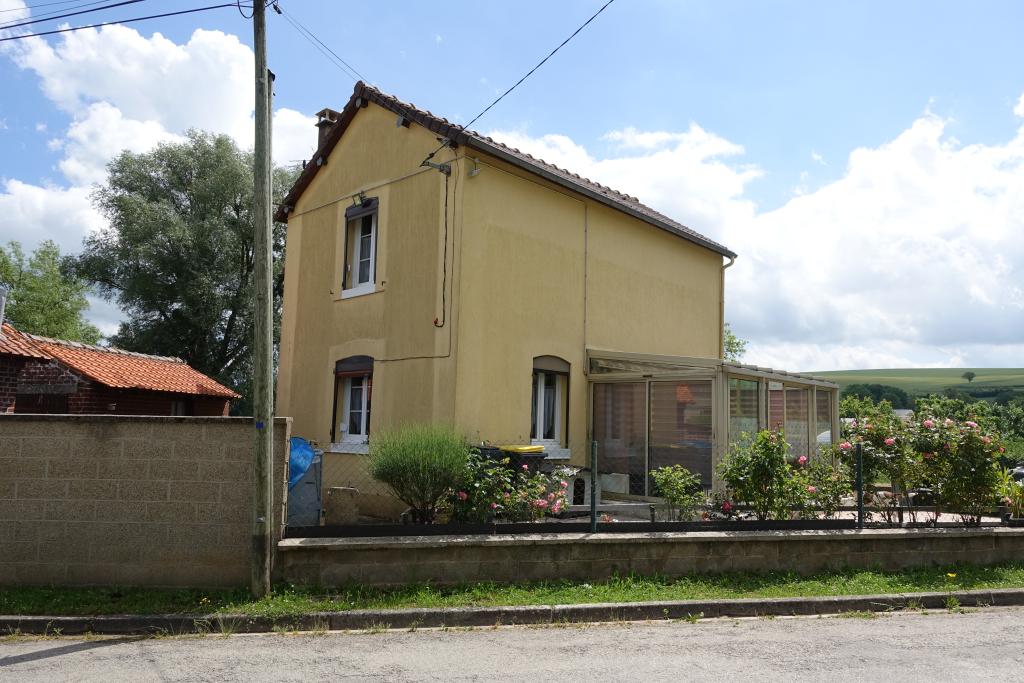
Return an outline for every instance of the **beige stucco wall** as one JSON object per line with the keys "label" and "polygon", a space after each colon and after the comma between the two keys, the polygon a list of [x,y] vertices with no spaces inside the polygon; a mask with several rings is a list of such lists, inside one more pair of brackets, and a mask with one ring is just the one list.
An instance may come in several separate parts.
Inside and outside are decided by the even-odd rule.
{"label": "beige stucco wall", "polygon": [[465,182],[461,220],[459,312],[464,323],[459,326],[456,420],[474,435],[499,443],[529,442],[532,361],[535,356],[554,355],[570,362],[569,445],[575,463],[586,461],[588,387],[584,373],[585,349],[718,358],[721,341],[722,256],[486,156],[478,154],[480,173]]}
{"label": "beige stucco wall", "polygon": [[[249,585],[253,514],[253,427],[252,418],[34,415],[0,415],[0,585],[66,585],[243,586]],[[286,501],[289,419],[274,419],[274,542],[280,539]]]}
{"label": "beige stucco wall", "polygon": [[[395,125],[395,115],[372,103],[359,112],[322,169],[299,200],[288,221],[284,310],[276,413],[294,417],[294,434],[326,444],[330,442],[334,363],[353,354],[374,357],[373,429],[380,429],[395,421],[451,421],[454,363],[449,352],[449,327],[434,327],[434,319],[442,316],[441,297],[445,176],[418,165],[437,143],[433,136],[415,125],[407,129]],[[379,198],[376,293],[342,300],[339,293],[342,274],[344,212],[356,192]]]}
{"label": "beige stucco wall", "polygon": [[[474,441],[518,443],[529,442],[531,365],[535,356],[554,355],[570,362],[568,444],[577,463],[585,457],[588,391],[583,365],[587,347],[628,352],[706,357],[719,357],[722,322],[722,256],[473,150],[460,147],[448,184],[447,271],[443,271],[446,177],[433,169],[418,172],[421,160],[438,146],[434,135],[415,125],[407,129],[395,125],[395,115],[372,103],[360,111],[289,217],[283,323],[277,413],[293,416],[295,434],[329,443],[335,360],[362,353],[374,357],[373,430],[410,419],[453,422]],[[377,293],[339,301],[344,211],[357,191],[380,198]],[[442,316],[441,284],[445,284],[446,326],[436,329],[433,318]],[[448,161],[454,153],[444,149],[434,161]]]}

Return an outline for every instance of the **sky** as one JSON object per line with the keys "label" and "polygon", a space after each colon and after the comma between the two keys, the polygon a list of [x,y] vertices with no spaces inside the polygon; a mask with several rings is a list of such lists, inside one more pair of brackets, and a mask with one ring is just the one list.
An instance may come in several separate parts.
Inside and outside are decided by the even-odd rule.
{"label": "sky", "polygon": [[[797,371],[898,367],[1016,367],[1024,357],[1024,110],[1024,3],[923,1],[830,3],[778,1],[616,0],[560,52],[473,126],[481,132],[629,194],[734,250],[740,257],[726,273],[726,319],[749,344],[743,361]],[[230,8],[0,44],[0,242],[56,240],[65,253],[76,253],[85,235],[105,225],[88,198],[109,160],[123,148],[141,153],[194,127],[229,134],[244,146],[252,145],[252,23]],[[456,122],[467,122],[595,12],[604,0],[399,2],[368,0],[280,0],[281,7],[378,88]],[[355,82],[279,14],[268,13],[269,65],[275,73],[274,158],[279,164],[308,159],[315,145],[314,112],[344,106]],[[2,35],[148,15],[211,4],[184,0],[149,1],[4,31]],[[78,0],[23,9],[54,0],[0,0],[0,23],[108,4]],[[121,316],[113,304],[95,299],[88,317],[109,334]]]}

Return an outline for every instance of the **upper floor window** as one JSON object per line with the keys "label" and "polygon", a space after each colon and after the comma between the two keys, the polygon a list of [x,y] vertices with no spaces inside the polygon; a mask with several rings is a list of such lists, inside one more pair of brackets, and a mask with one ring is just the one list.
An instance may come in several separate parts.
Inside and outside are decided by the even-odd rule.
{"label": "upper floor window", "polygon": [[531,441],[557,446],[564,445],[567,433],[568,387],[569,364],[562,359],[552,356],[539,356],[534,359],[531,400]]}
{"label": "upper floor window", "polygon": [[345,247],[342,281],[342,298],[375,291],[376,273],[376,250],[378,230],[378,199],[369,198],[346,210]]}
{"label": "upper floor window", "polygon": [[331,436],[332,443],[366,443],[370,432],[373,358],[367,356],[352,356],[336,362],[335,377],[335,392]]}

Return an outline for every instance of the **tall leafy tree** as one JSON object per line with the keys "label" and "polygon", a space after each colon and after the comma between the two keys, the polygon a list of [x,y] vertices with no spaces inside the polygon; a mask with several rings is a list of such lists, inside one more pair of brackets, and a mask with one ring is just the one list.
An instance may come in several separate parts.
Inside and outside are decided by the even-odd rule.
{"label": "tall leafy tree", "polygon": [[53,241],[43,241],[28,258],[19,243],[12,241],[5,247],[0,244],[0,283],[10,290],[4,317],[22,332],[95,344],[101,337],[99,330],[85,319],[84,314],[89,306],[86,296],[89,286],[66,267],[66,259],[62,258],[58,247]]}
{"label": "tall leafy tree", "polygon": [[[124,349],[178,357],[243,394],[245,398],[235,409],[248,415],[252,360],[254,247],[252,154],[239,149],[229,137],[190,130],[183,142],[162,144],[151,152],[136,154],[125,150],[109,164],[107,182],[95,190],[92,201],[110,222],[107,228],[86,238],[83,252],[76,260],[75,271],[120,305],[127,317],[111,341]],[[284,244],[284,226],[277,224],[273,230],[275,334],[277,340],[281,306]],[[275,190],[279,195],[291,185],[293,171],[275,169]]]}
{"label": "tall leafy tree", "polygon": [[725,360],[734,361],[739,361],[745,353],[747,345],[747,341],[736,336],[731,329],[730,325],[727,321],[724,325],[723,334],[724,350]]}

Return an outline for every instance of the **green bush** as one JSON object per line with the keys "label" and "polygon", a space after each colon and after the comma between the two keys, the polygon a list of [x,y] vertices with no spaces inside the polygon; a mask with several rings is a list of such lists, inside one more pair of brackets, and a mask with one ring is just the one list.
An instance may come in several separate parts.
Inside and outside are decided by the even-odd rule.
{"label": "green bush", "polygon": [[438,503],[463,479],[471,447],[451,426],[412,424],[374,435],[370,441],[370,475],[389,486],[399,499],[410,506],[414,522],[431,524],[436,516]]}
{"label": "green bush", "polygon": [[672,465],[659,468],[650,472],[655,486],[655,495],[665,500],[664,509],[669,521],[689,521],[695,519],[698,512],[707,502],[700,475],[692,473],[681,465]]}
{"label": "green bush", "polygon": [[765,520],[772,516],[778,519],[787,518],[790,493],[791,468],[787,462],[788,445],[781,430],[762,430],[747,445],[735,446],[720,466],[720,474],[735,501],[749,503],[758,520]]}
{"label": "green bush", "polygon": [[498,518],[513,522],[537,521],[548,515],[562,515],[568,507],[567,494],[568,480],[576,474],[576,469],[561,466],[550,473],[531,473],[526,465],[513,467],[508,458],[497,460],[487,458],[474,449],[469,456],[463,476],[449,498],[452,521],[482,523]]}

